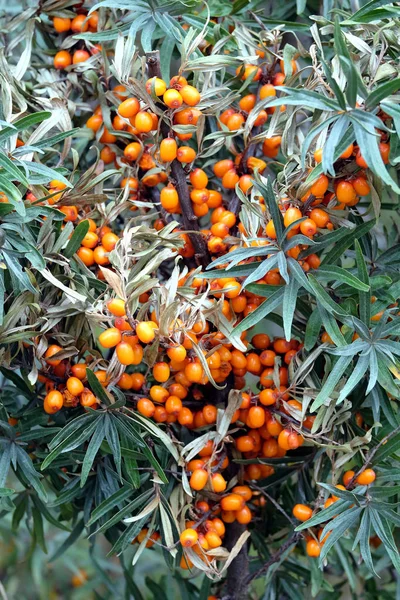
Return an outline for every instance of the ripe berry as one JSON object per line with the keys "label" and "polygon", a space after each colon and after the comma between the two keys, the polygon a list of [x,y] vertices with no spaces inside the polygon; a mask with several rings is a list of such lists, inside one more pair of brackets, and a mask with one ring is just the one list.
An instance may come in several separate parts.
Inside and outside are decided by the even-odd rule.
{"label": "ripe berry", "polygon": [[188,547],[188,548],[193,546],[198,542],[199,536],[196,530],[191,528],[188,528],[183,531],[180,536],[180,541],[183,547]]}
{"label": "ripe berry", "polygon": [[138,401],[137,405],[137,409],[142,415],[147,417],[150,418],[154,415],[155,411],[155,406],[152,401],[147,398],[142,398]]}
{"label": "ripe berry", "polygon": [[118,113],[123,117],[128,119],[136,116],[140,109],[140,103],[136,98],[132,97],[133,98],[128,98],[123,101],[118,107]]}
{"label": "ripe berry", "polygon": [[237,511],[241,510],[244,506],[245,502],[244,498],[240,495],[235,493],[232,493],[222,498],[220,505],[222,510],[227,511]]}
{"label": "ripe berry", "polygon": [[175,89],[168,89],[163,95],[163,100],[166,105],[170,108],[175,109],[179,108],[183,103],[183,99],[180,93]]}
{"label": "ripe berry", "polygon": [[65,50],[60,51],[55,54],[53,63],[55,68],[59,70],[62,70],[66,68],[72,64],[72,58],[69,52]]}
{"label": "ripe berry", "polygon": [[356,479],[356,483],[359,485],[369,485],[374,482],[376,478],[376,474],[374,470],[372,469],[367,469],[361,473]]}
{"label": "ripe berry", "polygon": [[71,19],[69,18],[54,17],[53,20],[53,25],[55,29],[58,33],[63,33],[69,31],[71,27]]}
{"label": "ripe berry", "polygon": [[117,328],[113,327],[106,330],[102,332],[99,336],[99,343],[105,348],[111,348],[115,346],[120,342],[122,337],[121,332]]}
{"label": "ripe berry", "polygon": [[313,557],[319,557],[321,550],[320,544],[315,540],[311,539],[307,541],[306,546],[306,551],[308,556]]}
{"label": "ripe berry", "polygon": [[192,107],[197,105],[200,101],[200,94],[198,90],[193,86],[189,85],[185,85],[180,88],[179,92],[182,98],[184,103]]}
{"label": "ripe berry", "polygon": [[60,392],[56,390],[51,390],[46,396],[44,400],[44,406],[43,404],[44,409],[47,414],[53,414],[57,412],[62,408],[63,404],[63,396]]}
{"label": "ripe berry", "polygon": [[198,491],[202,490],[205,486],[207,482],[208,478],[208,474],[206,470],[204,469],[200,468],[194,470],[190,478],[190,479],[189,483],[191,488],[197,491]]}
{"label": "ripe berry", "polygon": [[311,518],[313,510],[308,506],[303,504],[296,504],[293,509],[292,512],[293,516],[297,519],[303,522],[306,521]]}

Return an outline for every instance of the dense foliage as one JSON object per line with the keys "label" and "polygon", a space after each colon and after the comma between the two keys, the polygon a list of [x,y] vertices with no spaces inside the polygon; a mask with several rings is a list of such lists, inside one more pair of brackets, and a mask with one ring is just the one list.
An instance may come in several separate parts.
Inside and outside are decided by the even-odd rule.
{"label": "dense foliage", "polygon": [[[398,151],[400,141],[399,6],[383,1],[298,2],[118,0],[43,0],[7,8],[2,24],[0,126],[0,484],[2,597],[57,598],[213,599],[394,598],[399,594],[400,396],[400,269]],[[21,579],[21,562],[26,563],[30,574]]]}

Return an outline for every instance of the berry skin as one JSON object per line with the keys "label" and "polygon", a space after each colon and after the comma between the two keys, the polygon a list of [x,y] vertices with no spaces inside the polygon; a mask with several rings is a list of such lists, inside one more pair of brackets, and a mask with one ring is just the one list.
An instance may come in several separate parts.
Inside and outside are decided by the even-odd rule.
{"label": "berry skin", "polygon": [[197,105],[200,101],[200,94],[198,90],[193,86],[189,85],[184,85],[179,91],[184,103],[192,107]]}
{"label": "berry skin", "polygon": [[191,528],[188,528],[183,531],[180,536],[180,543],[185,547],[189,548],[193,546],[198,542],[199,536],[196,530]]}
{"label": "berry skin", "polygon": [[356,473],[352,470],[348,470],[350,471],[346,471],[343,476],[343,484],[347,487],[350,482],[354,476],[355,474]]}
{"label": "berry skin", "polygon": [[342,181],[337,184],[336,190],[336,195],[338,202],[346,204],[352,203],[357,197],[356,192],[351,182],[346,181]]}
{"label": "berry skin", "polygon": [[222,475],[218,473],[216,473],[211,476],[211,484],[212,488],[215,493],[220,493],[224,491],[225,491],[227,483],[226,482]]}
{"label": "berry skin", "polygon": [[59,365],[60,364],[62,359],[51,359],[51,357],[58,353],[62,351],[61,347],[57,345],[50,345],[46,351],[44,356],[46,360],[47,364],[48,364],[54,367]]}
{"label": "berry skin", "polygon": [[[287,227],[289,226],[296,221],[302,218],[303,215],[299,209],[295,207],[289,207],[284,216],[284,226]],[[301,224],[298,224],[291,229],[295,230],[299,228]]]}
{"label": "berry skin", "polygon": [[74,396],[77,396],[81,394],[84,390],[84,386],[81,381],[81,380],[76,377],[69,377],[67,381],[67,388],[70,393]]}
{"label": "berry skin", "polygon": [[208,478],[208,474],[206,470],[201,468],[194,470],[190,478],[189,483],[191,488],[197,491],[199,491],[203,489],[207,483]]}
{"label": "berry skin", "polygon": [[245,502],[244,498],[240,495],[235,493],[231,493],[224,497],[221,501],[221,509],[225,511],[237,511],[241,510],[244,506]]}
{"label": "berry skin", "polygon": [[126,342],[122,341],[123,342],[118,343],[116,347],[116,352],[118,360],[122,365],[130,365],[135,364],[135,354],[134,350],[130,344]]}
{"label": "berry skin", "polygon": [[55,29],[58,33],[63,33],[69,31],[71,27],[71,19],[69,18],[54,17],[53,20],[53,25]]}
{"label": "berry skin", "polygon": [[172,109],[176,109],[180,107],[183,103],[183,99],[180,93],[175,89],[168,89],[163,95],[163,99],[165,104],[170,108]]}
{"label": "berry skin", "polygon": [[166,138],[161,141],[159,151],[160,149],[160,157],[163,162],[170,162],[177,158],[177,145],[176,141],[172,138]]}
{"label": "berry skin", "polygon": [[293,509],[292,513],[295,518],[302,522],[306,521],[311,518],[313,510],[308,506],[303,504],[296,504]]}
{"label": "berry skin", "polygon": [[134,117],[138,113],[140,109],[140,105],[139,101],[135,98],[128,98],[122,102],[118,107],[118,113],[123,117],[128,119]]}
{"label": "berry skin", "polygon": [[150,418],[154,415],[156,409],[154,403],[150,400],[146,398],[142,398],[138,401],[137,405],[137,409],[142,415],[147,417]]}
{"label": "berry skin", "polygon": [[43,404],[44,409],[47,414],[53,414],[57,412],[62,408],[63,404],[63,396],[60,392],[56,390],[51,390],[46,396],[44,400],[44,406]]}
{"label": "berry skin", "polygon": [[69,52],[65,50],[60,50],[62,51],[57,52],[54,58],[53,64],[56,69],[61,70],[65,69],[72,64],[72,58]]}
{"label": "berry skin", "polygon": [[307,541],[306,546],[306,552],[308,556],[313,557],[319,557],[321,550],[320,544],[315,540],[311,539]]}
{"label": "berry skin", "polygon": [[122,317],[126,315],[125,306],[125,301],[119,298],[114,298],[107,303],[107,307],[108,309],[111,313],[112,314],[117,317]]}
{"label": "berry skin", "polygon": [[121,342],[122,335],[120,331],[116,328],[109,328],[100,334],[99,338],[99,343],[105,348],[111,348],[115,346]]}
{"label": "berry skin", "polygon": [[366,469],[364,472],[359,475],[356,479],[356,483],[359,485],[369,485],[374,482],[376,478],[376,474],[374,470],[372,469]]}
{"label": "berry skin", "polygon": [[139,323],[136,327],[136,334],[141,342],[146,344],[150,343],[154,340],[155,336],[154,323],[144,321]]}

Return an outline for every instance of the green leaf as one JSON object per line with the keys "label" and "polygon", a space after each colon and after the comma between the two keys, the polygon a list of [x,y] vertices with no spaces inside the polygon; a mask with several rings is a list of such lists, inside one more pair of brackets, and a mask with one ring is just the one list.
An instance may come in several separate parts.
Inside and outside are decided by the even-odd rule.
{"label": "green leaf", "polygon": [[365,108],[368,110],[372,109],[379,105],[380,102],[396,92],[400,89],[400,77],[386,82],[380,85],[371,92],[368,96],[365,102]]}
{"label": "green leaf", "polygon": [[89,444],[86,451],[84,460],[82,465],[81,476],[81,488],[85,485],[94,461],[96,457],[97,453],[104,438],[105,434],[105,425],[104,418],[99,418],[96,424],[96,428],[92,436]]}
{"label": "green leaf", "polygon": [[112,398],[101,384],[91,369],[86,369],[86,374],[87,380],[92,391],[95,395],[100,400],[106,404],[106,406],[110,406],[112,403]]}
{"label": "green leaf", "polygon": [[254,175],[255,185],[264,198],[274,224],[278,242],[281,244],[283,240],[284,225],[283,224],[283,218],[278,205],[277,197],[276,197],[269,177],[267,178],[262,177],[257,171]]}
{"label": "green leaf", "polygon": [[296,279],[292,277],[289,282],[289,284],[285,286],[284,290],[283,301],[283,309],[282,316],[284,324],[284,329],[286,340],[290,342],[291,336],[291,332],[294,315],[296,309],[297,295],[300,285]]}
{"label": "green leaf", "polygon": [[267,315],[278,307],[282,303],[284,294],[284,287],[282,287],[263,302],[252,312],[243,319],[233,330],[233,335],[238,336],[244,331],[248,330],[259,322]]}
{"label": "green leaf", "polygon": [[47,554],[47,550],[45,540],[43,525],[43,521],[42,516],[39,510],[35,507],[32,508],[33,526],[33,530],[34,536],[38,544],[45,554]]}
{"label": "green leaf", "polygon": [[48,559],[49,563],[53,562],[61,556],[78,540],[82,533],[84,529],[84,522],[83,519],[79,520],[70,534],[55,553]]}
{"label": "green leaf", "polygon": [[343,268],[332,265],[327,265],[329,266],[321,265],[315,272],[315,276],[318,280],[335,281],[339,281],[348,285],[356,289],[364,292],[368,292],[370,288],[369,281],[367,283],[351,274],[350,272]]}
{"label": "green leaf", "polygon": [[322,261],[323,266],[327,264],[329,265],[333,264],[344,255],[345,251],[353,245],[354,241],[359,239],[368,233],[373,228],[376,223],[376,220],[370,220],[359,226],[355,227],[349,231],[344,231],[341,237],[342,239],[336,243],[334,247],[325,255]]}
{"label": "green leaf", "polygon": [[[370,322],[371,300],[371,296],[370,289],[366,290],[361,290],[360,288],[359,295],[359,310],[360,318],[369,328]],[[356,259],[359,278],[362,282],[369,286],[369,277],[367,268],[362,252],[361,247],[358,241],[355,241]]]}
{"label": "green leaf", "polygon": [[341,356],[337,361],[328,376],[321,390],[314,401],[311,407],[311,411],[314,411],[322,405],[331,395],[334,391],[338,383],[352,360],[352,356]]}
{"label": "green leaf", "polygon": [[87,233],[89,229],[89,225],[90,225],[88,220],[84,220],[79,223],[75,229],[73,234],[66,247],[63,253],[66,258],[70,258],[74,255],[81,245],[81,243]]}
{"label": "green leaf", "polygon": [[127,485],[125,485],[122,487],[113,494],[107,498],[92,511],[90,518],[87,524],[88,528],[92,525],[112,509],[121,504],[133,494],[134,492],[133,488]]}
{"label": "green leaf", "polygon": [[51,117],[52,113],[48,111],[40,111],[26,116],[16,121],[10,126],[6,127],[0,131],[0,143],[6,139],[14,135],[18,132],[26,129]]}

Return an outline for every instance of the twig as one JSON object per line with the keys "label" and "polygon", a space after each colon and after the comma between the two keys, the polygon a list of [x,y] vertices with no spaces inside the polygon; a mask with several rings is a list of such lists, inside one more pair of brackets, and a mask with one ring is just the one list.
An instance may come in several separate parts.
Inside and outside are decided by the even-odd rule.
{"label": "twig", "polygon": [[354,475],[346,487],[348,489],[352,489],[356,481],[357,477],[365,471],[380,447],[387,443],[387,441],[393,437],[400,432],[400,425],[399,425],[383,438],[368,454],[365,461],[363,466]]}
{"label": "twig", "polygon": [[[171,164],[171,174],[174,180],[182,212],[182,219],[184,227],[188,232],[189,237],[195,250],[195,255],[197,263],[205,267],[211,262],[211,260],[206,243],[200,232],[197,218],[194,214],[190,198],[189,189],[186,180],[186,174],[180,162],[175,159]],[[158,50],[146,53],[146,61],[148,68],[149,77],[161,77],[160,60],[160,55]],[[170,127],[165,121],[161,121],[161,132],[164,138],[169,136],[170,131]]]}
{"label": "twig", "polygon": [[281,512],[290,523],[294,526],[297,524],[295,522],[286,512],[273,497],[268,494],[264,489],[253,483],[252,482],[251,487],[254,488],[267,498],[275,507],[277,510]]}
{"label": "twig", "polygon": [[249,585],[253,580],[258,578],[262,576],[274,563],[278,562],[282,554],[287,550],[293,545],[294,545],[302,538],[302,534],[296,531],[279,549],[276,553],[272,555],[270,559],[259,569],[253,573],[248,576],[246,580],[246,585]]}

